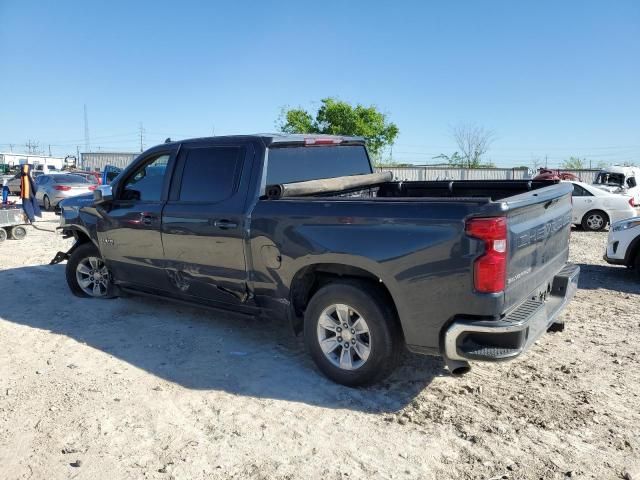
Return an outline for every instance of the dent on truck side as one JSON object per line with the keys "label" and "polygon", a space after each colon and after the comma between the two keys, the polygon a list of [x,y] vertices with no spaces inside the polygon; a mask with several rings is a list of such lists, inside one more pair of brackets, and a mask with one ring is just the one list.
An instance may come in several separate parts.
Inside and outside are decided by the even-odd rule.
{"label": "dent on truck side", "polygon": [[[471,271],[477,248],[473,240],[464,234],[464,219],[474,208],[473,204],[446,202],[434,202],[427,207],[424,203],[376,202],[357,200],[330,201],[297,199],[293,200],[259,201],[252,213],[250,246],[253,265],[252,283],[258,301],[288,304],[292,301],[291,294],[303,270],[316,265],[337,265],[368,272],[372,278],[379,279],[392,297],[407,344],[418,346],[424,351],[438,352],[441,328],[455,315],[464,312],[492,315],[497,310],[500,299],[493,296],[480,297],[473,294]],[[263,256],[265,252],[279,252],[279,263]]]}

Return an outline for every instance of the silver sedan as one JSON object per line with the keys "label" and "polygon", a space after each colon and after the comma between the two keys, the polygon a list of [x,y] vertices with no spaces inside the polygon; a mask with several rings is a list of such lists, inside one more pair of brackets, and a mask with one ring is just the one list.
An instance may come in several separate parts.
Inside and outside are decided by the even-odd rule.
{"label": "silver sedan", "polygon": [[36,195],[36,199],[40,205],[42,205],[45,210],[49,210],[56,207],[61,200],[75,196],[88,193],[96,189],[96,184],[92,183],[82,176],[70,174],[53,174],[49,175],[41,175],[36,178],[35,182],[37,190]]}

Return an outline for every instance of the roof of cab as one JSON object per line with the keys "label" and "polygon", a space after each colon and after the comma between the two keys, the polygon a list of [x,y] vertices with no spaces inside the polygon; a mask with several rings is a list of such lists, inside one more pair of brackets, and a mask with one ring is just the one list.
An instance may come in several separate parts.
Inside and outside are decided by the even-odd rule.
{"label": "roof of cab", "polygon": [[225,143],[231,141],[261,140],[266,147],[275,144],[283,145],[286,144],[303,144],[310,139],[330,139],[341,140],[340,144],[351,144],[364,145],[366,140],[362,137],[318,134],[298,134],[276,133],[257,133],[259,134],[221,136],[193,138],[167,142],[167,144],[178,144],[208,142],[216,142]]}

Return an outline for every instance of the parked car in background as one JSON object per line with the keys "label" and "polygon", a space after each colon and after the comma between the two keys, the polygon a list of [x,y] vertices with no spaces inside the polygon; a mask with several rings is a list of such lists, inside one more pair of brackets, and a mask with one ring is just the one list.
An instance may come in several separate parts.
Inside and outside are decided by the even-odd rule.
{"label": "parked car in background", "polygon": [[89,171],[71,171],[67,173],[78,175],[86,179],[90,182],[94,184],[99,185],[102,183],[102,176],[99,172]]}
{"label": "parked car in background", "polygon": [[59,169],[54,166],[50,165],[40,164],[38,164],[33,167],[32,173],[34,177],[45,174],[59,173],[60,171]]}
{"label": "parked car in background", "polygon": [[640,276],[640,216],[627,219],[613,224],[609,232],[607,246],[604,258],[609,264],[623,265],[635,269]]}
{"label": "parked car in background", "polygon": [[634,198],[629,196],[611,193],[586,183],[573,181],[572,183],[574,188],[573,193],[573,206],[572,223],[582,226],[585,230],[592,231],[601,231],[608,225],[640,214],[640,210],[636,204]]}
{"label": "parked car in background", "polygon": [[106,165],[104,168],[101,180],[103,185],[109,184],[121,173],[122,169],[111,165]]}
{"label": "parked car in background", "polygon": [[538,174],[532,180],[560,180],[579,181],[580,179],[574,174],[570,172],[564,172],[564,171],[540,168]]}
{"label": "parked car in background", "polygon": [[49,210],[55,207],[63,199],[83,194],[89,193],[95,189],[97,185],[89,181],[85,178],[79,175],[71,174],[52,174],[50,175],[42,175],[36,178],[35,182],[37,190],[36,193],[36,199],[40,205],[42,205],[45,210]]}
{"label": "parked car in background", "polygon": [[609,192],[627,195],[634,197],[636,203],[640,203],[640,168],[636,167],[618,166],[613,166],[603,168],[598,174],[593,184],[596,187]]}
{"label": "parked car in background", "polygon": [[12,195],[20,195],[21,187],[21,180],[20,173],[16,173],[7,183],[7,185]]}

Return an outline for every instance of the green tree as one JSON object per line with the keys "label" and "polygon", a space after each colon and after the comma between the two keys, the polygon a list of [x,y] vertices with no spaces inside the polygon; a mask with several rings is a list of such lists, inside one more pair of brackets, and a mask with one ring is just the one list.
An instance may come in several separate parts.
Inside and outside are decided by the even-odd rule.
{"label": "green tree", "polygon": [[585,164],[583,159],[581,159],[578,157],[574,156],[570,156],[569,158],[563,161],[562,168],[565,169],[577,169],[575,170],[583,169],[585,168]]}
{"label": "green tree", "polygon": [[393,123],[389,122],[386,115],[378,110],[375,106],[352,105],[334,98],[326,98],[321,100],[321,106],[314,115],[301,108],[283,108],[278,124],[280,131],[288,133],[309,133],[339,135],[356,136],[364,137],[368,148],[374,157],[379,157],[384,148],[393,144],[399,132],[398,127]]}

